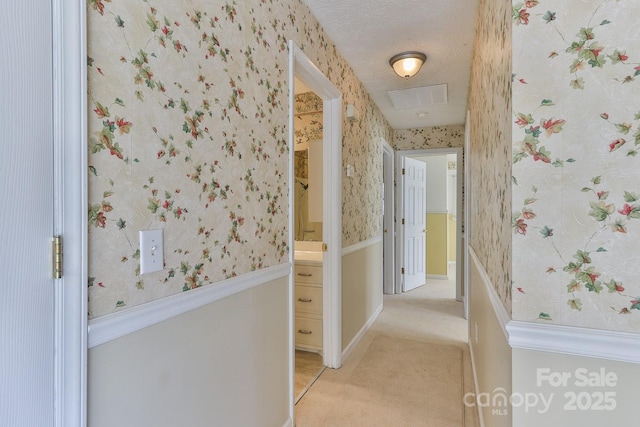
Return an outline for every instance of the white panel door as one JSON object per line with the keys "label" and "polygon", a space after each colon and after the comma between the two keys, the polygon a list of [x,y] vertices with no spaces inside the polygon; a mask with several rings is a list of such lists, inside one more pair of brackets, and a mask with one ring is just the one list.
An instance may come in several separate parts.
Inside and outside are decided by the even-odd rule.
{"label": "white panel door", "polygon": [[3,42],[2,57],[0,65],[0,122],[2,154],[0,162],[0,234],[2,238],[0,265],[0,426],[22,427],[33,426],[53,426],[54,419],[54,290],[51,272],[51,240],[53,231],[53,135],[51,2],[46,0],[4,2],[0,19],[0,38]]}
{"label": "white panel door", "polygon": [[403,177],[403,211],[404,217],[403,248],[403,265],[404,269],[403,292],[409,291],[425,284],[426,280],[426,243],[425,239],[426,233],[426,163],[411,158],[405,157],[403,163],[404,172]]}

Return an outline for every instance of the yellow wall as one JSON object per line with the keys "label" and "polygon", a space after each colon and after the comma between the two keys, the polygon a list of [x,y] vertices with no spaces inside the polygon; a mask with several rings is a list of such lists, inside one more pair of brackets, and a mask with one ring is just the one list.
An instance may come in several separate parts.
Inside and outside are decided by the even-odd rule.
{"label": "yellow wall", "polygon": [[426,256],[427,274],[447,276],[447,260],[448,256],[447,241],[447,213],[427,213],[426,220],[427,233],[426,244]]}
{"label": "yellow wall", "polygon": [[448,251],[448,262],[456,262],[456,232],[457,222],[453,218],[453,214],[448,214],[447,223],[447,229]]}

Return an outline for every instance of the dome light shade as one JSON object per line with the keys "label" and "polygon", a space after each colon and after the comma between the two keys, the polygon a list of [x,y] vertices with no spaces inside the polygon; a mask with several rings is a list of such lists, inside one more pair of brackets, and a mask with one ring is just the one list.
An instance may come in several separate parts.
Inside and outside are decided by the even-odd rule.
{"label": "dome light shade", "polygon": [[414,51],[407,52],[404,52],[393,56],[389,61],[389,63],[397,74],[401,77],[408,79],[418,73],[421,67],[426,60],[426,55],[420,52]]}

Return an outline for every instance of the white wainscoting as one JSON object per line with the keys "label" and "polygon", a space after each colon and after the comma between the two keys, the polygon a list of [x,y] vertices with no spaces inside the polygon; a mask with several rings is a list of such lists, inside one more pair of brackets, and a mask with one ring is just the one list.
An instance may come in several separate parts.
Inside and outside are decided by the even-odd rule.
{"label": "white wainscoting", "polygon": [[342,249],[342,256],[344,256],[366,248],[375,244],[379,243],[383,241],[383,237],[384,236],[380,235],[347,247]]}
{"label": "white wainscoting", "polygon": [[286,263],[256,271],[182,293],[177,294],[94,319],[89,322],[88,333],[88,347],[91,348],[187,312],[227,297],[289,275],[291,271],[291,263]]}
{"label": "white wainscoting", "polygon": [[509,335],[505,326],[511,321],[511,317],[502,303],[487,273],[475,252],[471,246],[468,246],[468,252],[470,256],[470,261],[473,262],[481,277],[483,285],[484,285],[493,309],[504,335],[507,340],[509,339]]}
{"label": "white wainscoting", "polygon": [[342,354],[342,361],[346,360],[355,347],[359,343],[366,333],[371,327],[377,318],[383,310],[383,306],[381,303],[365,324],[347,346],[344,350]]}
{"label": "white wainscoting", "polygon": [[541,351],[640,364],[640,334],[553,324],[510,320],[512,319],[504,307],[479,259],[471,247],[469,247],[470,258],[479,272],[490,299],[492,307],[507,339],[511,348],[516,348]]}

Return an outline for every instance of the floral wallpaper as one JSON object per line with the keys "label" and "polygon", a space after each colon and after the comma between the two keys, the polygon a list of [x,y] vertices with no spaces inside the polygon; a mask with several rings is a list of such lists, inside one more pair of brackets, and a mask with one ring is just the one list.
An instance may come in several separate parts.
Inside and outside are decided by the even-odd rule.
{"label": "floral wallpaper", "polygon": [[469,243],[478,256],[507,311],[511,311],[511,200],[511,58],[511,1],[480,0],[475,42],[469,99],[470,121],[470,186],[468,192],[471,225]]}
{"label": "floral wallpaper", "polygon": [[637,266],[640,261],[640,172],[638,152],[640,141],[640,30],[637,23],[640,12],[640,2],[629,0],[594,0],[589,2],[541,0],[537,1],[514,1],[512,12],[514,52],[513,63],[513,199],[512,227],[513,245],[513,314],[515,319],[612,330],[637,332],[640,328],[640,283],[637,276]]}
{"label": "floral wallpaper", "polygon": [[383,178],[382,155],[382,140],[392,141],[393,132],[369,95],[364,91],[357,91],[357,96],[343,98],[343,117],[346,117],[346,104],[354,104],[361,117],[358,122],[343,121],[343,167],[348,164],[353,166],[351,177],[347,177],[343,170],[343,247],[347,247],[367,240],[373,237],[382,236],[382,190]]}
{"label": "floral wallpaper", "polygon": [[[414,150],[444,148],[464,148],[464,143],[465,125],[448,125],[434,127],[411,129],[394,130],[394,137],[393,144],[395,150]],[[462,194],[462,202],[458,209],[458,220],[462,222],[464,215],[464,205],[465,191],[463,183]],[[460,158],[460,163],[459,178],[464,183],[464,158]],[[453,169],[456,169],[457,165],[454,161]],[[462,231],[464,234],[464,223],[462,223]],[[451,169],[450,163],[447,168]]]}
{"label": "floral wallpaper", "polygon": [[449,125],[447,126],[442,126],[414,129],[394,130],[393,145],[395,150],[416,150],[432,148],[443,148],[464,147],[464,125]]}
{"label": "floral wallpaper", "polygon": [[[378,234],[381,178],[380,138],[390,140],[391,130],[365,90],[306,7],[300,0],[202,0],[180,1],[158,0],[88,0],[89,162],[89,317],[93,318],[287,261],[289,249],[288,208],[288,54],[287,41],[292,39],[343,93],[343,101],[356,104],[363,117],[359,123],[344,122],[343,158],[360,174],[344,182],[343,245],[354,244]],[[143,276],[139,274],[138,230],[163,228],[165,270]]]}

